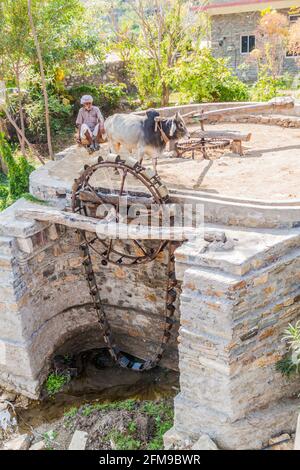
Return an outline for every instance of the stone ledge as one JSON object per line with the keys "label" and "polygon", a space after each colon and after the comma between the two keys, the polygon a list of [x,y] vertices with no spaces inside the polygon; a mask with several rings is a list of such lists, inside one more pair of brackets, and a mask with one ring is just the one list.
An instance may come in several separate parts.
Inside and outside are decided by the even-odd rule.
{"label": "stone ledge", "polygon": [[41,231],[45,229],[49,224],[42,223],[34,221],[30,221],[16,218],[16,210],[20,209],[24,209],[32,206],[32,203],[22,198],[16,202],[12,205],[3,211],[0,215],[0,236],[9,237],[15,237],[26,238],[32,236]]}
{"label": "stone ledge", "polygon": [[[300,228],[285,230],[275,230],[265,231],[233,228],[233,227],[224,228],[224,226],[214,226],[214,231],[221,230],[225,230],[226,236],[234,241],[234,246],[233,250],[225,251],[208,251],[202,252],[203,244],[201,240],[192,240],[185,243],[175,251],[176,263],[176,272],[178,280],[182,280],[188,268],[204,269],[214,269],[219,271],[207,275],[212,275],[214,280],[218,281],[218,275],[222,281],[234,282],[233,277],[244,276],[252,271],[258,271],[260,268],[263,275],[263,269],[277,262],[280,264],[292,257],[295,258],[300,256],[300,249],[298,248],[300,240]],[[228,275],[222,279],[223,273]]]}

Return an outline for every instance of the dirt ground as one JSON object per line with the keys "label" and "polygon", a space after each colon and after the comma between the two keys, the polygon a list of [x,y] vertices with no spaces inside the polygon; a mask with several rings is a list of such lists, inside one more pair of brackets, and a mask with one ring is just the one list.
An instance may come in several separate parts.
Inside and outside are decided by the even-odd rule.
{"label": "dirt ground", "polygon": [[173,399],[168,399],[153,401],[136,401],[134,398],[109,404],[95,403],[85,405],[79,408],[74,407],[69,409],[61,418],[51,423],[46,423],[34,429],[34,438],[33,443],[43,439],[46,449],[53,450],[64,450],[68,449],[73,435],[76,430],[85,431],[88,436],[86,450],[116,450],[163,449],[162,435],[173,425]]}
{"label": "dirt ground", "polygon": [[195,161],[190,160],[178,162],[176,171],[172,170],[171,165],[167,163],[162,163],[159,168],[160,177],[166,181],[169,187],[186,187],[215,194],[227,196],[254,199],[279,200],[291,199],[300,197],[300,129],[290,129],[273,126],[254,124],[239,124],[231,123],[206,126],[206,130],[221,130],[240,131],[244,133],[251,132],[252,136],[250,141],[244,143],[245,155],[241,157],[225,149],[219,158],[210,160],[203,159]]}

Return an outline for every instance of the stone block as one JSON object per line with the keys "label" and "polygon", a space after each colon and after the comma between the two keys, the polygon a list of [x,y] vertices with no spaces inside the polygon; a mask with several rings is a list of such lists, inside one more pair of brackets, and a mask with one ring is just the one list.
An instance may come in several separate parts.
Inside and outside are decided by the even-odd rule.
{"label": "stone block", "polygon": [[217,446],[211,438],[206,434],[202,434],[198,440],[192,445],[191,450],[214,450],[212,451],[218,450],[218,447]]}
{"label": "stone block", "polygon": [[19,249],[25,253],[30,254],[33,252],[33,246],[32,239],[30,238],[18,238],[17,241]]}
{"label": "stone block", "polygon": [[179,449],[181,450],[190,449],[193,444],[199,437],[199,433],[194,433],[192,434],[188,432],[179,430],[173,427],[165,433],[163,438],[164,442],[164,450],[172,450]]}
{"label": "stone block", "polygon": [[24,434],[16,437],[4,443],[4,450],[27,450],[29,449],[32,438],[28,434]]}
{"label": "stone block", "polygon": [[294,446],[294,450],[300,450],[300,413],[299,413],[297,421],[296,433],[295,438]]}
{"label": "stone block", "polygon": [[77,430],[76,430],[72,437],[70,445],[69,444],[68,450],[85,450],[86,445],[88,437],[88,433],[83,431]]}
{"label": "stone block", "polygon": [[46,446],[45,447],[45,443],[44,441],[41,441],[37,442],[31,446],[30,446],[29,450],[31,451],[32,450],[44,450]]}

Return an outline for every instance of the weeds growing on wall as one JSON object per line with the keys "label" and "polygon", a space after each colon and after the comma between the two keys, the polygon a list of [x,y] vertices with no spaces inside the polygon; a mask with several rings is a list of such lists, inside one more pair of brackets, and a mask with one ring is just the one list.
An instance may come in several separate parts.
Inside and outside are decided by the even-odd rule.
{"label": "weeds growing on wall", "polygon": [[3,133],[0,133],[0,154],[1,158],[8,169],[7,176],[0,172],[0,210],[3,210],[21,197],[28,195],[29,185],[29,175],[34,170],[34,166],[28,162],[28,160],[22,155],[18,155],[14,154],[12,147],[6,140]]}
{"label": "weeds growing on wall", "polygon": [[63,387],[64,385],[70,381],[70,374],[52,372],[54,373],[50,373],[46,381],[45,386],[46,390],[50,396],[54,395],[60,391]]}
{"label": "weeds growing on wall", "polygon": [[288,328],[285,330],[283,340],[286,341],[289,348],[288,354],[279,361],[276,365],[276,369],[284,375],[289,376],[294,373],[300,374],[300,320],[295,325],[289,324]]}

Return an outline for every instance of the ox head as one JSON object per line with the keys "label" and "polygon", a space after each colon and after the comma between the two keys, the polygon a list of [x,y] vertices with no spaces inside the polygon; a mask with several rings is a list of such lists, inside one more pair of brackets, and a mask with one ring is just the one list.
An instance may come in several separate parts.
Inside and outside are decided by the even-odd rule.
{"label": "ox head", "polygon": [[169,135],[170,139],[174,140],[178,140],[184,137],[188,138],[189,137],[189,133],[184,121],[182,117],[179,112],[176,112],[175,116],[169,119],[168,121],[170,122]]}

